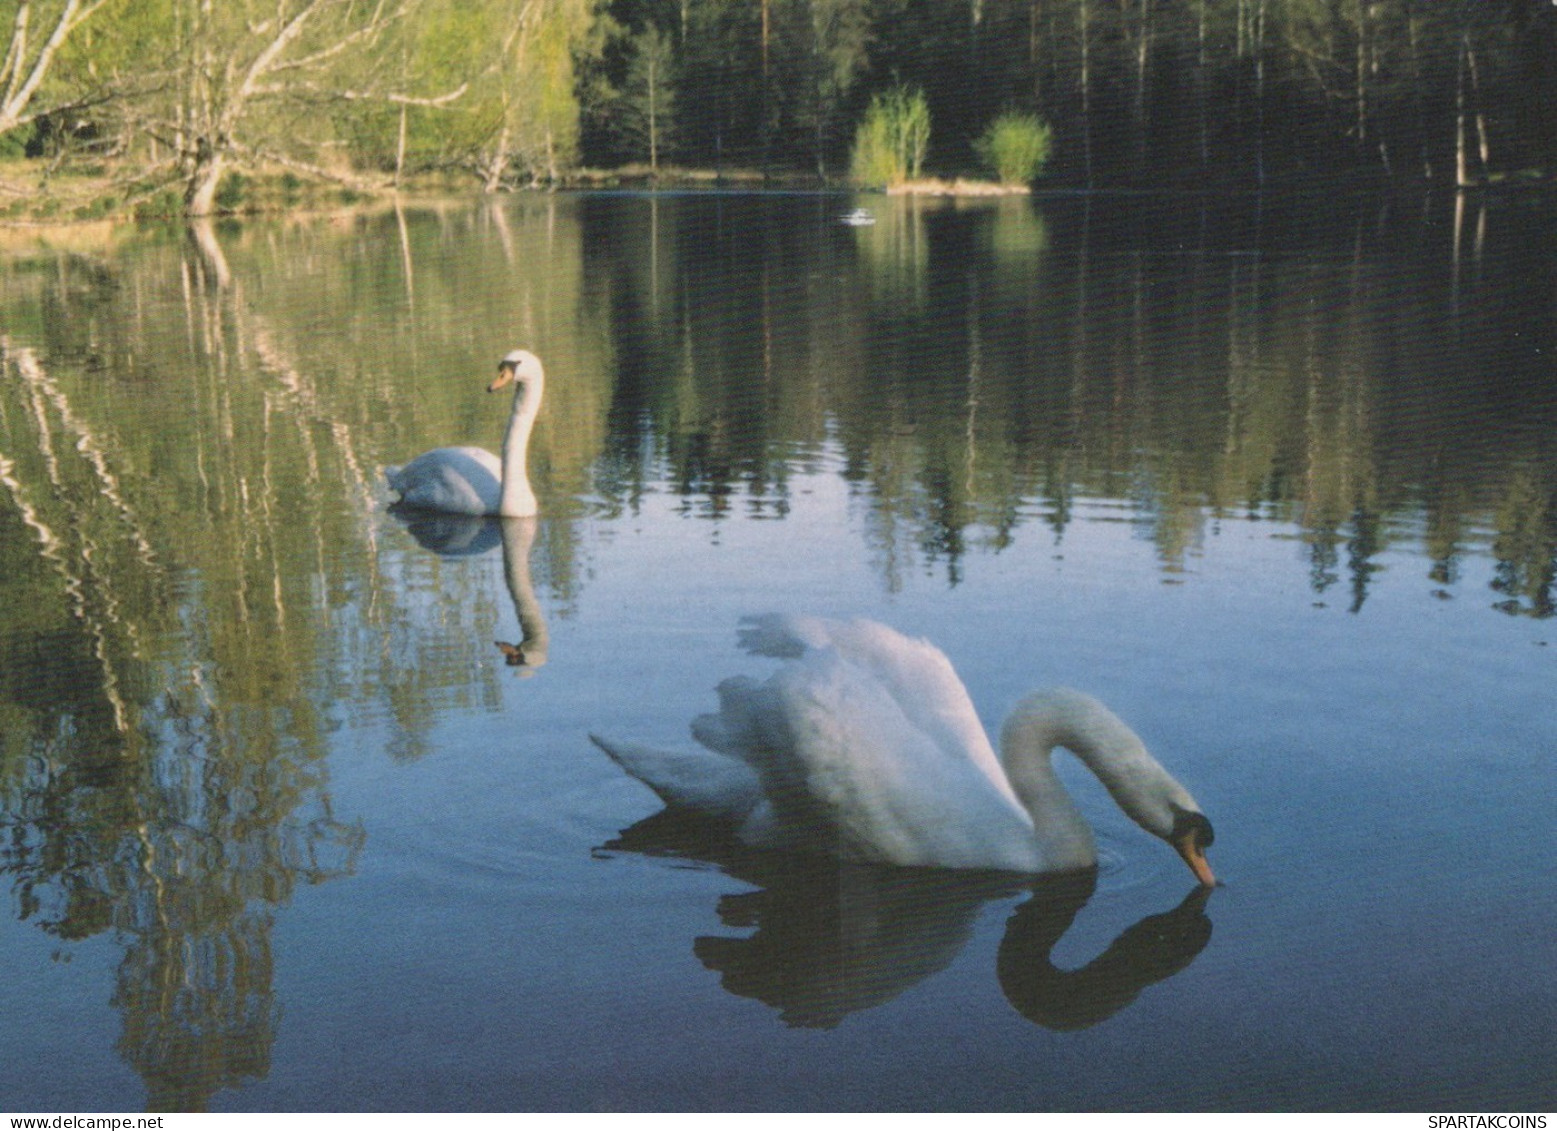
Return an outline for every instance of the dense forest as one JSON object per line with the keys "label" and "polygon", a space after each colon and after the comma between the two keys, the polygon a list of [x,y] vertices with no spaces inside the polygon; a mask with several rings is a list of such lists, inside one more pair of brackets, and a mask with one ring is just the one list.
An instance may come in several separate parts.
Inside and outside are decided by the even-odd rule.
{"label": "dense forest", "polygon": [[1053,133],[1046,178],[1061,185],[1255,187],[1337,177],[1471,184],[1548,173],[1557,163],[1557,8],[1547,0],[219,0],[4,0],[0,20],[10,42],[0,69],[0,154],[111,173],[114,205],[162,195],[199,214],[231,204],[233,175],[262,170],[365,187],[435,170],[473,177],[488,189],[566,182],[584,168],[692,168],[730,175],[845,177],[858,126],[873,97],[895,90],[922,94],[931,119],[925,170],[952,176],[977,170],[977,139],[999,113],[1037,114]]}

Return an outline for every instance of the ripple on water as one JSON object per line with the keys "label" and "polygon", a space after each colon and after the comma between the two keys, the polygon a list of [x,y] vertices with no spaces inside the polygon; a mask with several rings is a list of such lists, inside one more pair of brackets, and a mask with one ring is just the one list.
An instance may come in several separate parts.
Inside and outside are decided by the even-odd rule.
{"label": "ripple on water", "polygon": [[1109,830],[1099,830],[1096,834],[1098,854],[1098,891],[1114,893],[1138,890],[1161,882],[1171,869],[1183,867],[1171,853],[1154,852],[1152,843],[1142,841],[1138,834],[1127,838],[1123,835],[1117,836]]}
{"label": "ripple on water", "polygon": [[543,802],[533,798],[504,814],[502,805],[459,825],[430,821],[404,825],[395,836],[399,851],[406,859],[405,867],[447,883],[483,885],[574,886],[579,878],[577,870],[590,866],[594,849],[618,830],[596,812],[600,804],[579,787],[552,791]]}

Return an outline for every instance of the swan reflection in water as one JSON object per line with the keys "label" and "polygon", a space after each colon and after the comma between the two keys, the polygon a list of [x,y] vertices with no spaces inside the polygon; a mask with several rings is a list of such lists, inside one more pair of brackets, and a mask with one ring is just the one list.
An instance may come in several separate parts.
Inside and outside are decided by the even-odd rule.
{"label": "swan reflection in water", "polygon": [[518,675],[528,677],[548,662],[549,630],[535,590],[530,561],[539,521],[536,517],[514,518],[481,517],[442,513],[396,505],[389,508],[421,547],[444,557],[471,557],[489,552],[494,546],[502,545],[505,583],[514,606],[521,636],[519,643],[495,642],[509,666],[519,668]]}
{"label": "swan reflection in water", "polygon": [[1213,888],[1197,886],[1176,908],[1144,918],[1120,934],[1101,954],[1077,969],[1061,970],[1051,960],[1052,951],[1096,890],[1097,868],[1027,877],[1007,873],[853,863],[818,855],[753,850],[739,843],[726,825],[696,812],[675,808],[661,811],[628,828],[599,850],[704,861],[757,889],[720,896],[716,910],[725,927],[750,931],[743,936],[705,936],[694,939],[693,952],[731,994],[758,1000],[777,1010],[786,1025],[832,1029],[850,1014],[882,1005],[950,965],[966,944],[986,903],[1029,893],[1007,921],[996,964],[999,983],[1009,1003],[1026,1018],[1051,1030],[1087,1029],[1125,1008],[1145,989],[1187,968],[1209,942],[1213,928],[1205,910]]}

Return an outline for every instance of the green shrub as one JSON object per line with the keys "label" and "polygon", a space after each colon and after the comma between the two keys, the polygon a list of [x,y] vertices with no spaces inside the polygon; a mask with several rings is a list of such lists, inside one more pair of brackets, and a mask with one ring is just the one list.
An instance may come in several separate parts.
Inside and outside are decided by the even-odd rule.
{"label": "green shrub", "polygon": [[184,206],[182,195],[173,189],[165,189],[135,203],[133,214],[138,221],[150,221],[182,216]]}
{"label": "green shrub", "polygon": [[83,205],[76,208],[74,212],[75,218],[82,220],[94,220],[113,214],[119,203],[118,198],[111,195],[96,198]]}
{"label": "green shrub", "polygon": [[930,135],[930,116],[927,102],[922,92],[898,86],[873,98],[857,130],[851,161],[851,174],[859,184],[876,187],[897,184],[917,178],[920,174]]}
{"label": "green shrub", "polygon": [[975,144],[975,150],[988,169],[1003,185],[1026,184],[1040,176],[1047,162],[1051,146],[1051,128],[1036,115],[1007,111],[993,120]]}
{"label": "green shrub", "polygon": [[248,178],[240,172],[234,171],[224,176],[215,196],[215,203],[220,210],[227,211],[235,210],[243,201],[248,183]]}

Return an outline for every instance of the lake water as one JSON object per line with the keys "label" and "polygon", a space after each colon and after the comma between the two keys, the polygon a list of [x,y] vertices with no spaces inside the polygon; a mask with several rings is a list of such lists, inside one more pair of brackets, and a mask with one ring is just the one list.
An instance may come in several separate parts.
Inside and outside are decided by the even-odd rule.
{"label": "lake water", "polygon": [[[534,196],[358,216],[73,233],[0,259],[0,966],[0,1108],[12,1111],[347,1109],[1540,1109],[1557,1106],[1557,622],[1557,224],[1539,199],[1336,204],[1060,198],[960,204],[816,196]],[[991,730],[1027,689],[1062,682],[1104,698],[1194,793],[1216,826],[1210,893],[1066,758],[1063,773],[1100,838],[1097,874],[1043,879],[859,867],[739,852],[661,808],[588,742],[590,731],[678,746],[724,676],[772,670],[736,647],[739,617],[770,610],[873,618],[942,646]],[[380,468],[446,442],[499,443],[507,401],[481,392],[501,354],[519,345],[541,355],[549,376],[530,463],[543,514],[534,522],[410,524],[390,511]],[[858,203],[876,223],[838,223]]]}

